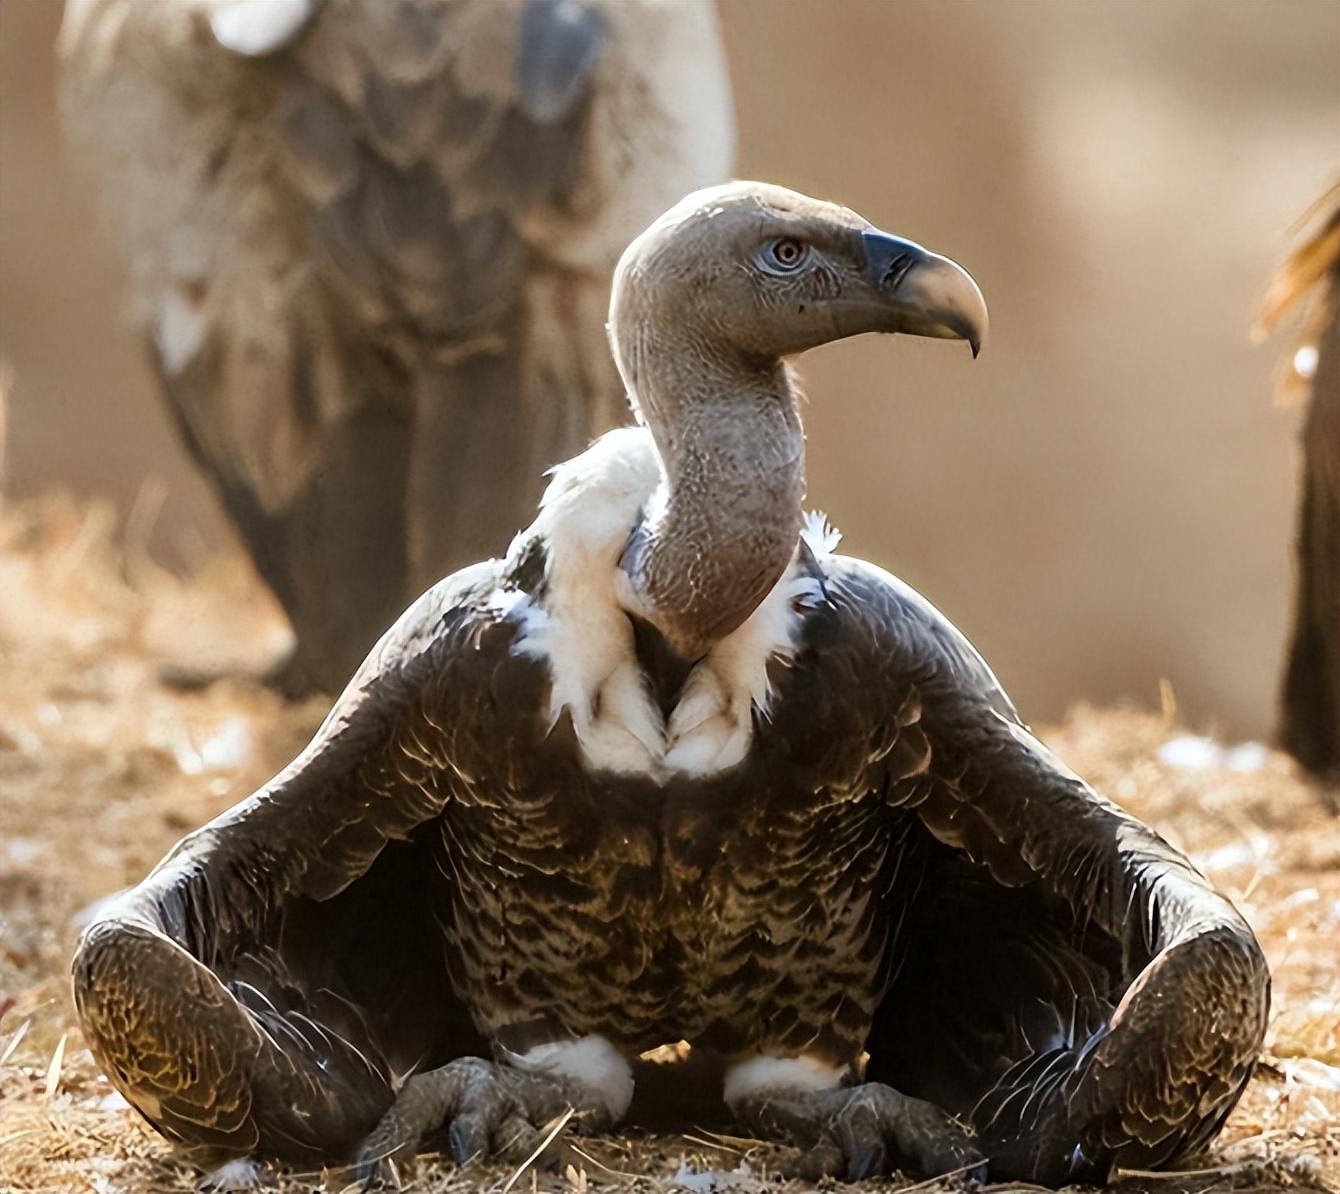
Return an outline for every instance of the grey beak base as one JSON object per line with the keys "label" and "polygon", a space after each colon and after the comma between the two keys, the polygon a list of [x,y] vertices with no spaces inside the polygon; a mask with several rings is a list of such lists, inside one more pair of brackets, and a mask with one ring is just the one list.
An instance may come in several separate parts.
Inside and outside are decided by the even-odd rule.
{"label": "grey beak base", "polygon": [[915,243],[871,229],[861,232],[869,279],[878,294],[887,302],[894,316],[890,331],[930,337],[962,339],[968,341],[975,359],[978,355],[988,327],[987,307],[979,289],[969,274],[950,259],[934,254]]}
{"label": "grey beak base", "polygon": [[870,280],[879,290],[895,290],[902,275],[912,264],[925,260],[930,254],[921,246],[913,242],[874,230],[866,230],[861,233]]}

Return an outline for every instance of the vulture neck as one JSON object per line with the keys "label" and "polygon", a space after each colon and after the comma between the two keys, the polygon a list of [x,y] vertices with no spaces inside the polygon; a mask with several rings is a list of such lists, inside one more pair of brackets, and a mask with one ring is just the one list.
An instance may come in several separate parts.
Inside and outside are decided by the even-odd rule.
{"label": "vulture neck", "polygon": [[693,660],[744,623],[788,569],[797,548],[805,486],[804,436],[797,407],[798,394],[788,368],[779,360],[757,361],[705,347],[700,340],[678,344],[662,334],[640,338],[632,353],[620,353],[629,392],[652,436],[661,460],[663,479],[646,508],[646,517],[622,559],[643,614],[656,627],[680,656]]}

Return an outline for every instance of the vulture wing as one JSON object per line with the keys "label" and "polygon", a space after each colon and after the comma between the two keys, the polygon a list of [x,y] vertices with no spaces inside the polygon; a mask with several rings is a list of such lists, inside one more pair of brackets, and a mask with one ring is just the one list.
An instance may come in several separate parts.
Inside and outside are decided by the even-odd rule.
{"label": "vulture wing", "polygon": [[257,1153],[292,1161],[320,1161],[343,1155],[367,1133],[390,1104],[396,1078],[417,1065],[441,1063],[447,1054],[480,1050],[469,1021],[452,994],[432,893],[449,880],[436,863],[428,825],[448,801],[442,782],[459,741],[448,728],[423,738],[425,704],[437,725],[469,728],[471,707],[509,697],[506,687],[517,666],[506,649],[514,632],[493,607],[498,565],[482,565],[451,577],[425,595],[380,642],[306,750],[266,787],[184,840],[155,871],[87,930],[73,965],[75,998],[89,1045],[119,1089],[164,1134],[208,1156]]}
{"label": "vulture wing", "polygon": [[[1194,1150],[1218,1131],[1249,1077],[1266,1025],[1270,982],[1261,949],[1243,918],[1182,856],[1150,829],[1097,794],[1044,748],[1023,725],[985,663],[951,625],[911,589],[867,564],[836,558],[829,572],[829,590],[848,625],[841,638],[861,648],[851,665],[864,695],[890,802],[914,811],[923,832],[910,846],[890,919],[902,918],[891,936],[890,981],[869,1041],[869,1077],[941,1105],[973,1122],[996,1175],[1053,1183],[1104,1177],[1112,1164],[1145,1169]],[[872,658],[883,682],[868,679]]]}
{"label": "vulture wing", "polygon": [[139,318],[150,334],[165,396],[183,439],[211,481],[296,630],[299,673],[336,691],[408,600],[439,577],[500,550],[532,512],[544,468],[575,453],[626,412],[603,333],[610,270],[625,244],[670,200],[729,171],[729,99],[710,9],[697,5],[561,0],[197,0],[179,4],[89,0],[70,5],[62,38],[66,122],[83,157],[94,165],[130,256]]}

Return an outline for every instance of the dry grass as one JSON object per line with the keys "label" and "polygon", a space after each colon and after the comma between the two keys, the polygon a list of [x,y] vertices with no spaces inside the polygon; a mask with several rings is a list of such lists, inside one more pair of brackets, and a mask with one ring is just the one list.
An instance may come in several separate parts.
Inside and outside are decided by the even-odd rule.
{"label": "dry grass", "polygon": [[[108,512],[52,501],[9,510],[0,547],[0,1031],[0,1192],[83,1191],[132,1194],[190,1190],[192,1178],[99,1074],[78,1033],[65,976],[79,913],[100,896],[138,880],[180,834],[246,794],[294,754],[321,717],[320,701],[292,707],[244,681],[225,681],[197,694],[172,693],[156,681],[161,663],[227,659],[258,666],[281,642],[273,609],[238,559],[221,557],[190,583],[178,581],[117,544]],[[1275,1009],[1264,1064],[1213,1155],[1194,1173],[1171,1179],[1129,1175],[1123,1189],[1340,1189],[1340,823],[1277,755],[1253,771],[1175,769],[1158,761],[1158,750],[1176,731],[1173,717],[1082,709],[1046,737],[1070,763],[1189,852],[1244,909],[1268,950],[1275,978]],[[416,1190],[584,1190],[637,1190],[708,1189],[691,1171],[716,1171],[719,1189],[801,1189],[777,1176],[786,1156],[757,1142],[695,1134],[566,1140],[566,1164],[554,1173],[423,1163],[409,1177]],[[290,1174],[277,1182],[281,1191],[312,1189],[321,1179]]]}

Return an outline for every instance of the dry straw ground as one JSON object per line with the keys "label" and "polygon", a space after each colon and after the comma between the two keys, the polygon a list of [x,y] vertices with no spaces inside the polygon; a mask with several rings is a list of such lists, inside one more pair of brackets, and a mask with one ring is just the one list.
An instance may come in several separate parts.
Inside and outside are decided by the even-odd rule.
{"label": "dry straw ground", "polygon": [[[116,541],[109,512],[53,501],[8,510],[0,548],[0,1191],[88,1191],[131,1194],[189,1190],[193,1180],[97,1072],[72,1016],[66,974],[79,914],[99,897],[139,879],[179,835],[248,793],[298,750],[322,713],[319,701],[293,707],[251,684],[231,679],[189,696],[170,691],[156,680],[163,661],[255,663],[273,648],[274,616],[238,559],[219,558],[189,583],[174,579]],[[1340,1189],[1340,823],[1277,755],[1251,770],[1173,767],[1157,761],[1160,747],[1178,732],[1170,716],[1082,710],[1045,736],[1069,762],[1185,849],[1238,901],[1261,936],[1274,968],[1276,1009],[1259,1073],[1214,1153],[1174,1179],[1126,1174],[1124,1189]],[[544,1172],[423,1162],[407,1176],[416,1190],[636,1190],[801,1189],[780,1177],[786,1155],[750,1142],[696,1133],[567,1141],[563,1164]],[[272,1178],[284,1192],[321,1186],[321,1175]]]}

